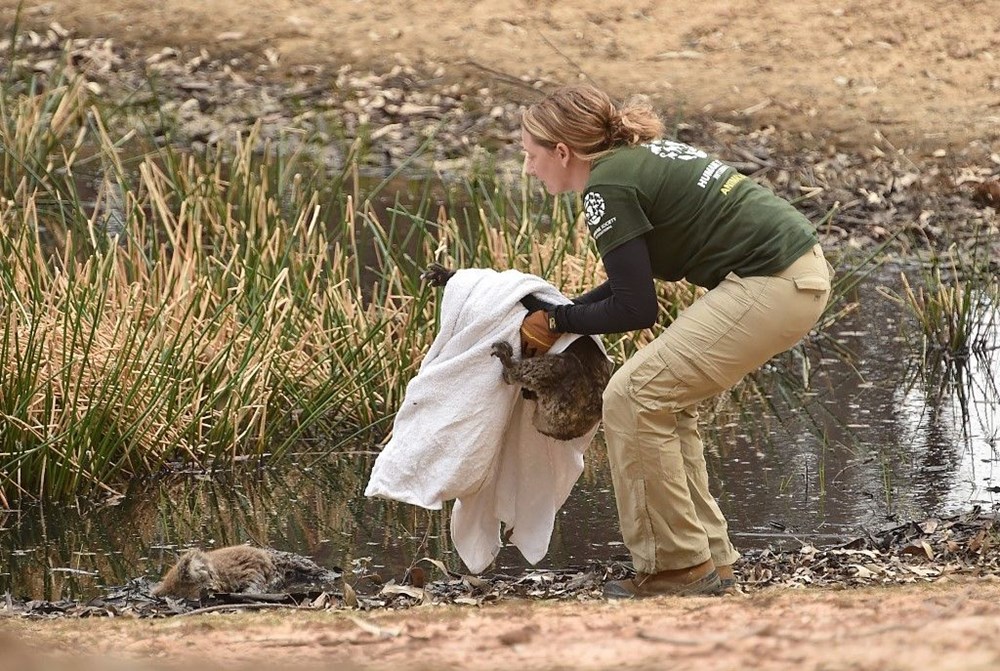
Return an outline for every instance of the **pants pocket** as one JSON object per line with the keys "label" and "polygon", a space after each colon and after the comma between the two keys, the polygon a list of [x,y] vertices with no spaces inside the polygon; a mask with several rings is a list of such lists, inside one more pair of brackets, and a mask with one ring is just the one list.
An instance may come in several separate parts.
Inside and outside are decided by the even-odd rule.
{"label": "pants pocket", "polygon": [[797,290],[805,292],[820,293],[824,293],[830,291],[830,279],[819,276],[803,276],[792,279]]}

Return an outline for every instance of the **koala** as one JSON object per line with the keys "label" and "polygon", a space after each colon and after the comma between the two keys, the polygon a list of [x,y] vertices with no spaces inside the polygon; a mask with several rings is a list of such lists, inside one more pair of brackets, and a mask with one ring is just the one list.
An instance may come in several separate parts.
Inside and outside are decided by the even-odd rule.
{"label": "koala", "polygon": [[295,554],[243,545],[237,545],[206,551],[196,549],[186,552],[151,591],[154,596],[167,596],[189,600],[198,600],[210,593],[264,593],[277,590],[296,580],[326,580],[338,577],[335,573],[321,567],[309,559]]}
{"label": "koala", "polygon": [[[492,343],[492,355],[501,360],[503,382],[521,385],[523,397],[538,402],[531,420],[536,429],[544,435],[560,440],[571,440],[584,435],[600,421],[602,412],[602,395],[612,373],[612,364],[591,337],[577,338],[565,351],[526,358],[517,358],[509,342],[499,341]],[[445,286],[455,272],[438,264],[431,264],[420,277],[433,286]]]}

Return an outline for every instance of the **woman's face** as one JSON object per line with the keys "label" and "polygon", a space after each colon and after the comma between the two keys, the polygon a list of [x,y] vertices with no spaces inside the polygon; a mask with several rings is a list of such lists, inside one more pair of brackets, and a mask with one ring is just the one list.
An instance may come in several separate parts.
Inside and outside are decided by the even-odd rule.
{"label": "woman's face", "polygon": [[569,165],[570,152],[567,146],[561,143],[551,148],[538,143],[530,133],[522,128],[522,144],[525,155],[525,169],[526,173],[539,179],[550,194],[557,194],[572,190]]}

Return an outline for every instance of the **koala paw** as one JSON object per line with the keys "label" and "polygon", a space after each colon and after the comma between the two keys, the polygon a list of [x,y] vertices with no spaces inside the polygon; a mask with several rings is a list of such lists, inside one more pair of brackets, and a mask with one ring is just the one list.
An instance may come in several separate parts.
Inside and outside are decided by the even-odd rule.
{"label": "koala paw", "polygon": [[496,356],[505,364],[509,363],[513,355],[513,349],[509,342],[503,341],[495,341],[492,346],[492,356]]}
{"label": "koala paw", "polygon": [[455,274],[455,271],[448,269],[441,265],[436,263],[431,263],[427,268],[420,276],[421,280],[428,282],[431,286],[440,287],[445,286],[450,278]]}

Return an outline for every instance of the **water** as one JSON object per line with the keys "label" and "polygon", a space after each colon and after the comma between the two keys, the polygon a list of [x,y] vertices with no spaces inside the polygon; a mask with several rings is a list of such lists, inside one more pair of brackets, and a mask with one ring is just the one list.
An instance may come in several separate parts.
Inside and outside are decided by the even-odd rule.
{"label": "water", "polygon": [[762,532],[778,526],[808,536],[819,533],[851,533],[899,521],[968,509],[974,505],[991,506],[998,501],[997,473],[1000,395],[996,382],[1000,377],[997,333],[992,332],[980,355],[939,367],[921,365],[921,358],[903,335],[899,308],[885,299],[872,283],[860,288],[860,311],[840,322],[832,333],[843,352],[823,351],[813,371],[812,390],[816,394],[805,404],[777,402],[779,423],[758,416],[738,424],[744,430],[727,440],[724,428],[716,432],[715,444],[725,452],[718,462],[722,504],[739,536],[740,532]]}
{"label": "water", "polygon": [[[997,333],[989,333],[981,354],[946,366],[921,365],[922,357],[906,337],[900,309],[877,291],[878,284],[892,281],[892,273],[862,286],[856,298],[861,307],[828,332],[833,338],[809,349],[810,385],[805,393],[800,382],[803,361],[790,354],[755,378],[764,395],[744,386],[740,395],[702,413],[714,492],[727,516],[736,547],[797,546],[801,541],[828,545],[886,525],[998,503],[1000,495],[998,389],[1000,362]],[[200,478],[168,485],[138,485],[121,498],[78,506],[33,506],[0,515],[0,590],[31,599],[87,598],[139,576],[158,577],[173,562],[178,547],[223,545],[250,541],[311,556],[324,566],[377,571],[384,579],[399,578],[414,561],[430,556],[462,571],[448,536],[448,510],[430,511],[361,496],[376,453],[363,444],[356,451],[325,458],[305,451],[285,466],[238,479]],[[607,464],[600,436],[589,452],[586,470],[558,517],[544,566],[562,567],[628,557],[621,543]],[[528,566],[514,547],[502,549],[494,570],[517,572]]]}

